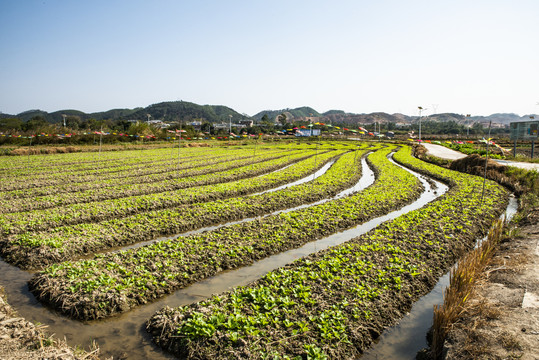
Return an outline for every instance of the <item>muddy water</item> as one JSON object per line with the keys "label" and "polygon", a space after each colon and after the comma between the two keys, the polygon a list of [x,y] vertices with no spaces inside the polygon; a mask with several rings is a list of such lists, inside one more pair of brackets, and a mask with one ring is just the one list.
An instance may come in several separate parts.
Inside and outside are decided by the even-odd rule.
{"label": "muddy water", "polygon": [[395,218],[409,211],[420,208],[446,191],[448,187],[437,182],[434,189],[422,176],[420,179],[427,190],[421,196],[419,200],[397,211],[340,233],[307,244],[300,248],[291,250],[265,259],[243,268],[225,272],[178,291],[150,304],[105,320],[84,323],[66,318],[42,306],[29,292],[26,284],[32,275],[0,261],[0,271],[3,275],[0,282],[5,288],[10,302],[20,315],[31,321],[38,322],[48,325],[48,331],[60,338],[65,337],[70,345],[78,345],[87,348],[93,340],[97,341],[104,356],[125,357],[132,359],[168,359],[172,357],[165,354],[153,344],[145,330],[145,321],[164,306],[176,307],[204,299],[215,293],[226,291],[238,286],[245,285],[259,278],[268,272],[309,254],[344,242],[368,231],[385,221]]}
{"label": "muddy water", "polygon": [[[428,347],[426,335],[432,325],[433,315],[433,306],[443,304],[443,291],[449,284],[449,271],[445,275],[440,278],[432,291],[415,302],[411,310],[397,325],[386,330],[381,336],[375,345],[360,358],[362,360],[387,359],[398,360],[406,360],[415,359],[417,352],[422,349]],[[516,198],[512,196],[505,212],[501,217],[505,216],[509,222],[518,209],[518,202]],[[480,243],[482,239],[480,239],[476,242]]]}
{"label": "muddy water", "polygon": [[321,176],[326,173],[331,166],[335,163],[335,160],[332,160],[327,163],[321,168],[314,173],[296,181],[288,184],[285,184],[281,186],[261,192],[255,193],[252,195],[259,195],[261,194],[274,192],[294,186],[302,184],[315,179]]}

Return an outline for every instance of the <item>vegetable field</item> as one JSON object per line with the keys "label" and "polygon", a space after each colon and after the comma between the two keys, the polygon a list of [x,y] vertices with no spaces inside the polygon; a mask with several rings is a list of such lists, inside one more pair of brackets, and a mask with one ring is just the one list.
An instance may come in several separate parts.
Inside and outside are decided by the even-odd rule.
{"label": "vegetable field", "polygon": [[[409,147],[380,143],[336,142],[328,143],[279,143],[211,148],[157,149],[103,153],[80,153],[34,156],[22,159],[0,158],[0,255],[2,259],[23,269],[36,271],[28,285],[38,300],[73,319],[92,320],[107,318],[144,305],[225,270],[236,269],[358,225],[414,202],[425,190],[419,179],[404,167],[450,185],[449,191],[424,207],[405,214],[343,244],[310,255],[271,272],[255,282],[187,306],[161,309],[148,320],[147,327],[157,345],[181,358],[212,359],[258,358],[343,359],[357,357],[383,330],[401,317],[416,299],[429,290],[441,274],[488,229],[491,221],[500,215],[507,202],[507,190],[492,182],[478,178],[430,165],[412,157]],[[339,193],[356,185],[362,177],[362,158],[377,175],[373,184],[362,190],[342,197]],[[208,230],[183,235],[198,228]]]}

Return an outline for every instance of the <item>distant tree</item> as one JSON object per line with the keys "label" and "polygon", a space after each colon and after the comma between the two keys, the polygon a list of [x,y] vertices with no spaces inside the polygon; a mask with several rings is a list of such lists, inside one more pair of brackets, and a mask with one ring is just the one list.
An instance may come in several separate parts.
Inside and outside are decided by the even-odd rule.
{"label": "distant tree", "polygon": [[285,113],[281,113],[281,114],[277,116],[278,121],[284,126],[287,124],[287,117]]}
{"label": "distant tree", "polygon": [[44,116],[38,115],[33,117],[24,124],[23,129],[26,131],[36,131],[47,126],[48,124]]}
{"label": "distant tree", "polygon": [[212,126],[210,122],[204,122],[201,127],[201,131],[203,132],[207,132],[211,133],[212,129]]}
{"label": "distant tree", "polygon": [[187,132],[183,133],[182,137],[189,138],[197,137],[198,133],[199,132],[195,130],[193,126],[189,125],[185,125],[184,127],[183,125],[183,130]]}
{"label": "distant tree", "polygon": [[469,131],[470,131],[471,134],[478,135],[484,134],[484,129],[482,124],[478,122],[477,122],[473,124]]}
{"label": "distant tree", "polygon": [[66,119],[66,127],[72,129],[77,130],[79,129],[82,122],[79,116],[67,116]]}
{"label": "distant tree", "polygon": [[20,130],[22,129],[24,124],[23,123],[21,119],[17,118],[3,118],[1,119],[0,120],[0,130],[6,131],[7,130]]}
{"label": "distant tree", "polygon": [[268,115],[269,114],[264,114],[262,118],[261,119],[261,124],[266,127],[273,127],[275,123],[270,118]]}
{"label": "distant tree", "polygon": [[107,131],[107,132],[113,129],[115,124],[116,123],[112,120],[110,119],[106,119],[101,121],[103,131]]}
{"label": "distant tree", "polygon": [[269,132],[269,129],[265,127],[261,126],[252,126],[254,127],[248,128],[248,133],[252,134],[257,135],[261,133],[265,133]]}
{"label": "distant tree", "polygon": [[127,131],[130,127],[132,123],[126,120],[120,120],[118,121],[117,121],[114,127],[115,130],[122,131]]}
{"label": "distant tree", "polygon": [[82,129],[92,130],[99,129],[97,128],[99,127],[95,126],[98,121],[98,120],[91,118],[89,119],[85,119],[81,122],[80,127]]}

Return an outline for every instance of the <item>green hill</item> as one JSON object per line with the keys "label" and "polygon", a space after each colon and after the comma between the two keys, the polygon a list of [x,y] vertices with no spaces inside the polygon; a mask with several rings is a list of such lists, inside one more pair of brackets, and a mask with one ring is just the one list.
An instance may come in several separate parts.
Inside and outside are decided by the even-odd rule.
{"label": "green hill", "polygon": [[228,107],[219,105],[199,105],[194,103],[182,101],[156,103],[144,108],[141,107],[133,109],[112,109],[104,112],[86,113],[76,110],[61,110],[49,113],[41,110],[30,110],[16,115],[2,114],[1,118],[18,118],[25,122],[37,116],[44,118],[48,123],[62,123],[64,114],[70,117],[76,117],[82,120],[94,119],[97,120],[139,120],[143,121],[148,119],[148,114],[154,119],[159,119],[167,122],[178,121],[179,119],[187,121],[197,118],[214,123],[216,122],[229,121],[229,115],[232,115],[233,120],[236,121],[247,117]]}
{"label": "green hill", "polygon": [[315,117],[319,117],[322,115],[312,108],[308,107],[300,107],[293,109],[286,108],[288,109],[274,110],[265,110],[258,113],[253,116],[254,119],[260,121],[264,115],[268,115],[269,119],[275,119],[279,114],[285,113],[290,121],[295,118]]}
{"label": "green hill", "polygon": [[120,117],[121,120],[134,119],[143,120],[147,119],[147,114],[150,114],[152,119],[160,119],[164,121],[191,120],[197,118],[214,123],[216,122],[229,121],[229,115],[231,115],[235,121],[245,118],[245,116],[226,106],[214,105],[200,105],[189,102],[181,101],[165,102],[154,104],[125,116]]}

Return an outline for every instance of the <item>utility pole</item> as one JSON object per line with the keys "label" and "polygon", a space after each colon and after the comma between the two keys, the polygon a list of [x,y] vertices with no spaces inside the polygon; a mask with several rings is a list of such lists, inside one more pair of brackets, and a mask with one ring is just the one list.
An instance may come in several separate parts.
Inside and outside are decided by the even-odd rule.
{"label": "utility pole", "polygon": [[[231,123],[232,115],[229,115],[229,136],[231,132]],[[241,133],[241,131],[238,132]]]}
{"label": "utility pole", "polygon": [[488,136],[486,144],[486,153],[484,171],[484,178],[482,190],[481,201],[480,203],[482,206],[483,202],[485,190],[485,187],[487,171],[488,162],[489,148],[489,144],[491,140],[490,137],[491,131],[491,127],[492,121],[489,121],[489,127]]}
{"label": "utility pole", "polygon": [[466,120],[467,126],[467,137],[469,137],[469,129],[470,125],[469,123],[469,119],[471,116],[471,114],[467,114],[466,116],[467,122]]}
{"label": "utility pole", "polygon": [[[532,160],[534,156],[535,141],[535,138],[532,138],[531,155]],[[530,120],[534,120],[535,118],[535,116],[529,116]]]}
{"label": "utility pole", "polygon": [[419,112],[419,142],[421,142],[421,115],[423,108],[420,106],[418,106]]}
{"label": "utility pole", "polygon": [[179,172],[180,164],[180,154],[181,146],[182,128],[182,123],[180,119],[180,128],[178,140],[179,140],[178,151],[178,160],[177,169]]}

